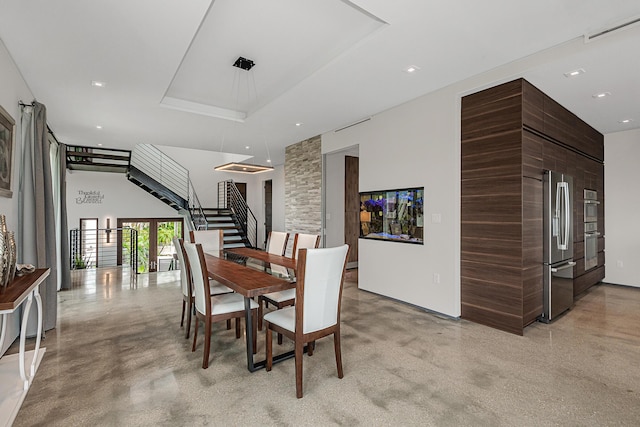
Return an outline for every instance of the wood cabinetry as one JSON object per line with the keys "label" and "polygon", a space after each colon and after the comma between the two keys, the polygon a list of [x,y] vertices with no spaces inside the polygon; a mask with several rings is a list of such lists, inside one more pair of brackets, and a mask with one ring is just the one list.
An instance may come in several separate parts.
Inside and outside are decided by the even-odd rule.
{"label": "wood cabinetry", "polygon": [[[543,253],[543,170],[553,170],[574,176],[574,235],[576,266],[574,273],[576,278],[575,295],[601,280],[604,274],[604,251],[596,269],[584,272],[583,188],[597,189],[600,201],[604,203],[603,168],[603,136],[522,78],[462,98],[461,153],[461,311],[463,318],[519,334],[542,313]],[[602,206],[599,222],[604,222]]]}

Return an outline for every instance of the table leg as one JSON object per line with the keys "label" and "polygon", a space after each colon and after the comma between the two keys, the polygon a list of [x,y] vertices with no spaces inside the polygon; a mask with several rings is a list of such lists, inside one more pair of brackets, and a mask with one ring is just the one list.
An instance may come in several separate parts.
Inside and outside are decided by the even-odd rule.
{"label": "table leg", "polygon": [[2,316],[2,328],[0,334],[0,349],[3,347],[6,334],[7,325],[8,317],[8,313],[3,313]]}
{"label": "table leg", "polygon": [[[253,350],[253,327],[251,307],[251,299],[245,296],[245,312],[246,334],[247,363],[247,367],[250,372],[254,372],[264,368],[266,365],[266,360],[262,360],[254,363]],[[292,350],[275,356],[273,358],[273,364],[275,364],[294,357],[296,353]],[[307,352],[307,346],[304,346],[303,352]]]}
{"label": "table leg", "polygon": [[34,289],[33,294],[35,298],[36,302],[37,310],[37,336],[30,371],[30,378],[34,377],[36,369],[36,364],[41,342],[42,330],[43,325],[42,308],[42,304],[41,297],[39,293],[39,286]]}
{"label": "table leg", "polygon": [[20,334],[19,357],[19,373],[24,385],[24,390],[27,390],[29,386],[29,381],[26,375],[25,370],[25,354],[26,332],[28,321],[29,314],[33,298],[33,293],[30,293],[25,304],[22,316],[21,330]]}
{"label": "table leg", "polygon": [[247,366],[247,367],[250,372],[254,372],[264,367],[264,361],[262,362],[254,363],[253,350],[253,327],[251,305],[251,300],[249,297],[245,297],[244,301],[245,303],[245,313],[246,335]]}

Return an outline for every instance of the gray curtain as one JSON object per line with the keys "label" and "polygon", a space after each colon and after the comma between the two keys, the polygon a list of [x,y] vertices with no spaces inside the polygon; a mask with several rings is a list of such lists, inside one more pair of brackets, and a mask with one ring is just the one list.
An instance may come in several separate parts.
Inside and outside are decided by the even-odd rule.
{"label": "gray curtain", "polygon": [[33,106],[27,106],[22,109],[22,154],[21,176],[19,192],[19,210],[22,222],[19,226],[19,232],[22,262],[35,264],[39,268],[51,268],[51,274],[40,287],[40,292],[43,304],[43,326],[45,331],[55,327],[57,318],[57,283],[56,238],[50,157],[50,151],[46,121],[46,106],[34,101]]}
{"label": "gray curtain", "polygon": [[67,290],[71,288],[70,269],[70,263],[67,255],[70,253],[69,248],[69,233],[67,221],[66,186],[66,154],[67,148],[65,144],[60,143],[58,152],[59,170],[59,175],[60,219],[60,243],[59,247],[61,260],[61,285],[60,289]]}

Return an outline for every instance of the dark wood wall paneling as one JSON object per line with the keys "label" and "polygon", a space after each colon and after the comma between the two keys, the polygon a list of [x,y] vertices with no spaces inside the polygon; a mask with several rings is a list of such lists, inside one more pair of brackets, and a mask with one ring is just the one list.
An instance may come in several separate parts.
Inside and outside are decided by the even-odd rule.
{"label": "dark wood wall paneling", "polygon": [[360,232],[360,219],[359,215],[360,209],[359,184],[359,158],[352,156],[345,156],[345,215],[344,222],[345,243],[350,245],[349,257],[347,262],[358,262],[358,244]]}
{"label": "dark wood wall paneling", "polygon": [[583,188],[598,190],[600,202],[599,230],[604,231],[603,136],[525,80],[519,79],[463,98],[461,136],[461,313],[463,318],[521,335],[525,326],[535,321],[542,311],[543,175],[546,169],[559,171],[574,176],[575,256],[576,260],[574,294],[578,295],[604,277],[604,238],[599,239],[599,266],[588,272],[584,272]]}

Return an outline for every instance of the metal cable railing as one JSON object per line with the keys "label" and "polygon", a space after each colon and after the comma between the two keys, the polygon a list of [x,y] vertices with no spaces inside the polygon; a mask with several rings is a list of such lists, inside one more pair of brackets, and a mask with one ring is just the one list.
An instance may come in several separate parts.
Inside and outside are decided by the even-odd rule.
{"label": "metal cable railing", "polygon": [[189,200],[190,188],[191,185],[188,170],[165,154],[156,147],[149,144],[138,144],[134,149],[131,156],[131,165],[185,200]]}
{"label": "metal cable railing", "polygon": [[131,267],[132,271],[138,273],[138,237],[136,229],[127,228],[97,229],[70,229],[70,252],[69,256],[70,268],[74,270],[108,267],[115,267],[126,266]]}
{"label": "metal cable railing", "polygon": [[251,247],[257,247],[257,220],[232,179],[218,183],[218,207],[231,210],[234,215],[236,223],[241,227]]}
{"label": "metal cable railing", "polygon": [[188,213],[182,212],[187,221],[188,228],[192,230],[197,229],[207,228],[207,219],[193,186],[189,176],[189,171],[177,162],[169,157],[155,146],[148,144],[138,144],[134,149],[131,156],[131,166],[137,169],[157,182],[161,184],[188,203]]}

